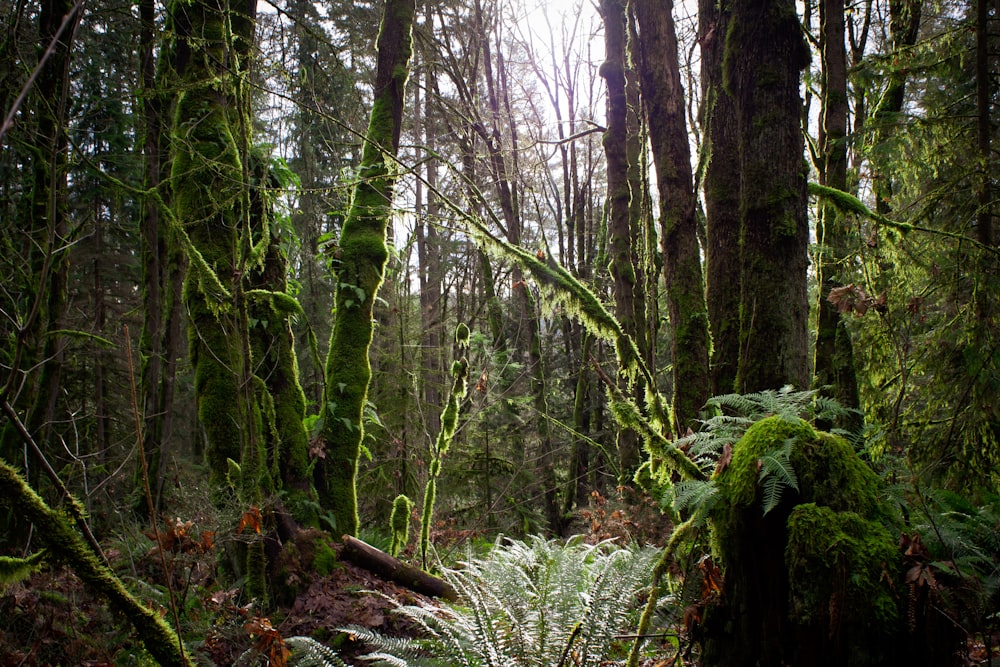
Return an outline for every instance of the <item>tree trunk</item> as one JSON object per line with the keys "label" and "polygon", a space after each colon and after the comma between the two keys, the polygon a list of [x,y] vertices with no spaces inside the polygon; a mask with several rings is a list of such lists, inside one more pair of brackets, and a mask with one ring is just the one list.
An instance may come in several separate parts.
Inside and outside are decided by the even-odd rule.
{"label": "tree trunk", "polygon": [[723,83],[723,60],[731,10],[729,0],[699,0],[699,37],[702,53],[703,117],[706,161],[704,179],[704,191],[706,211],[706,295],[712,339],[711,378],[711,394],[718,395],[735,391],[739,352],[740,267],[739,228],[740,175],[735,116],[735,102],[731,93]]}
{"label": "tree trunk", "polygon": [[386,232],[390,219],[395,176],[393,161],[398,149],[405,88],[411,51],[411,30],[415,9],[414,0],[387,0],[379,34],[375,92],[370,122],[364,142],[359,181],[355,188],[352,206],[345,221],[340,240],[340,261],[333,328],[326,365],[326,387],[321,415],[323,424],[320,436],[324,450],[315,468],[315,482],[321,505],[333,515],[338,531],[351,535],[356,534],[358,527],[356,476],[363,431],[362,417],[371,376],[369,349],[373,337],[372,312],[377,291],[383,279],[387,259]]}
{"label": "tree trunk", "polygon": [[[817,237],[820,250],[817,271],[820,287],[814,373],[814,384],[820,390],[833,396],[845,407],[858,408],[860,404],[853,360],[853,344],[841,313],[827,298],[832,290],[845,283],[843,278],[849,257],[847,219],[831,203],[823,202],[817,221]],[[822,61],[822,106],[819,133],[819,183],[844,191],[848,190],[847,123],[848,114],[847,61],[845,35],[845,9],[843,0],[820,0],[820,46]],[[844,428],[860,427],[857,419],[837,425]]]}
{"label": "tree trunk", "polygon": [[[26,380],[25,421],[29,432],[39,435],[39,442],[48,442],[61,385],[64,337],[52,332],[62,329],[67,300],[69,247],[66,194],[68,162],[68,142],[66,128],[70,50],[81,11],[70,12],[74,4],[69,0],[45,0],[38,13],[39,57],[51,46],[52,52],[37,78],[30,98],[33,109],[34,130],[30,196],[24,209],[26,235],[29,239],[26,249],[32,284],[27,288],[29,311],[20,328],[19,340],[8,389],[13,388],[17,372],[38,367]],[[16,431],[8,425],[0,435],[0,455],[12,461],[22,460]],[[29,474],[34,479],[40,467],[28,465]]]}
{"label": "tree trunk", "polygon": [[735,101],[740,167],[740,237],[741,261],[740,346],[737,386],[741,394],[790,385],[800,388],[809,387],[806,278],[808,239],[806,208],[806,170],[803,156],[804,144],[800,126],[801,102],[799,91],[800,72],[806,64],[808,55],[794,3],[789,0],[759,0],[735,3],[726,37],[726,53],[739,53],[741,57],[725,59],[725,79]]}
{"label": "tree trunk", "polygon": [[664,267],[672,340],[674,430],[681,434],[694,427],[700,410],[710,396],[708,320],[695,213],[695,199],[684,104],[671,2],[663,5],[652,0],[636,0],[636,11],[639,24],[640,79],[659,191],[660,222],[664,259]]}
{"label": "tree trunk", "polygon": [[[634,179],[630,178],[627,81],[626,61],[627,22],[624,4],[619,0],[602,0],[600,10],[604,21],[606,59],[599,71],[607,86],[607,128],[603,140],[607,164],[607,180],[608,190],[606,210],[607,220],[609,265],[616,316],[624,332],[634,339],[642,354],[645,322],[644,310],[637,300],[637,291],[641,290],[641,267],[637,266],[635,242],[639,222],[632,217],[638,213],[640,192],[633,192]],[[640,460],[640,443],[637,435],[632,429],[621,429],[617,434],[621,483],[629,481]],[[632,396],[633,379],[622,377],[623,392]]]}

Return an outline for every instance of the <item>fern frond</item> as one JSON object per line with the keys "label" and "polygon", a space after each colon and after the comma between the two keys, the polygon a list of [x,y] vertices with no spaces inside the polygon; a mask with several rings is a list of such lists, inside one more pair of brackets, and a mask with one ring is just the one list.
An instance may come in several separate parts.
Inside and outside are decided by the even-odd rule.
{"label": "fern frond", "polygon": [[284,645],[293,652],[288,664],[298,667],[350,667],[339,656],[336,651],[307,636],[294,636],[284,639]]}
{"label": "fern frond", "polygon": [[763,511],[765,515],[777,506],[780,502],[785,488],[790,487],[798,491],[798,480],[790,459],[795,440],[791,438],[785,440],[781,447],[772,449],[765,453],[759,460],[761,466],[758,481],[761,486],[763,497]]}
{"label": "fern frond", "polygon": [[703,523],[718,499],[718,488],[714,480],[683,480],[673,485],[670,491],[670,501],[675,512],[679,514],[688,514],[693,517],[697,517],[696,521],[699,525]]}

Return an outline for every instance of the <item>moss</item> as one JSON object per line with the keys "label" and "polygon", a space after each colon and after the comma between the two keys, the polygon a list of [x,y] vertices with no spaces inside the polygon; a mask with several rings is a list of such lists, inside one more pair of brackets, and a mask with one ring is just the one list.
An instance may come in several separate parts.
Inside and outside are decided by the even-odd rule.
{"label": "moss", "polygon": [[413,507],[413,503],[406,495],[400,494],[394,499],[392,512],[390,518],[390,527],[392,535],[392,541],[389,554],[395,557],[405,548],[409,540],[410,517]]}
{"label": "moss", "polygon": [[722,474],[718,476],[720,489],[732,507],[745,507],[751,505],[758,499],[758,490],[757,483],[759,475],[758,461],[769,451],[790,438],[796,439],[797,444],[811,441],[816,438],[816,433],[810,425],[801,419],[786,419],[776,416],[761,420],[752,425],[734,447],[731,461]]}
{"label": "moss", "polygon": [[12,467],[0,459],[0,498],[35,525],[38,537],[53,558],[66,563],[86,585],[107,599],[113,608],[130,621],[148,650],[160,664],[186,666],[193,664],[177,636],[158,612],[143,605],[128,592],[114,573],[95,554],[76,531],[72,529],[62,514],[49,507]]}
{"label": "moss", "polygon": [[334,321],[326,367],[326,392],[321,412],[323,426],[320,436],[326,448],[325,457],[316,463],[315,480],[321,506],[329,510],[340,531],[355,535],[358,527],[356,477],[363,431],[362,416],[371,377],[371,366],[368,353],[373,334],[372,315],[375,297],[383,279],[388,250],[385,241],[395,180],[393,160],[399,144],[404,87],[411,51],[411,25],[414,11],[412,0],[387,3],[379,31],[375,95],[363,149],[360,176],[340,239],[341,262],[339,270]]}
{"label": "moss", "polygon": [[788,543],[786,549],[786,562],[789,574],[791,613],[801,624],[818,623],[828,626],[831,633],[849,626],[863,628],[870,626],[891,627],[898,614],[896,600],[893,595],[894,575],[899,569],[899,554],[895,541],[885,527],[854,512],[840,512],[812,503],[795,506],[788,520]]}
{"label": "moss", "polygon": [[314,550],[312,568],[320,577],[327,576],[338,566],[338,558],[336,553],[323,536],[318,536],[314,543]]}
{"label": "moss", "polygon": [[[827,650],[824,664],[877,664],[888,638],[898,627],[894,587],[900,566],[898,552],[891,533],[882,523],[879,499],[879,479],[857,456],[851,446],[840,437],[817,431],[803,420],[772,416],[754,423],[734,446],[730,463],[716,476],[720,497],[711,515],[713,548],[727,577],[724,597],[718,612],[722,627],[739,627],[743,650],[766,637],[784,636],[783,645],[767,646],[779,656],[807,664]],[[759,481],[761,457],[789,441],[793,442],[789,459],[797,477],[797,489],[786,485],[780,503],[766,515],[762,511],[763,495]]]}

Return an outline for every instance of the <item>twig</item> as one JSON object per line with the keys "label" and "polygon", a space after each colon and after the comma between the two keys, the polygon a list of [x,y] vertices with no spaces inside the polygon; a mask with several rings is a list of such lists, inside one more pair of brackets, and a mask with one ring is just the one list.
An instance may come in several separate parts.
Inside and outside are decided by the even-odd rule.
{"label": "twig", "polygon": [[62,23],[26,82],[0,127],[0,140],[13,125],[14,117],[26,98],[47,61],[53,54],[65,29],[69,26],[73,18],[86,2],[86,0],[78,0],[70,10],[63,18]]}
{"label": "twig", "polygon": [[124,328],[131,395],[131,402],[137,437],[137,447],[141,464],[141,473],[146,500],[163,572],[168,593],[168,597],[181,652],[185,651],[181,639],[181,629],[176,601],[176,595],[172,583],[172,578],[166,562],[164,544],[159,530],[149,482],[148,465],[145,455],[141,420],[138,405],[137,391],[130,334],[127,323]]}

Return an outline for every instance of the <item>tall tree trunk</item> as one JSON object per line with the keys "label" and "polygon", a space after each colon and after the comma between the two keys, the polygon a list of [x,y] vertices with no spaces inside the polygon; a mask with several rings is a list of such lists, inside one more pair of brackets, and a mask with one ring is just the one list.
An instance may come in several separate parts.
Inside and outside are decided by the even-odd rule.
{"label": "tall tree trunk", "polygon": [[[607,128],[603,140],[607,164],[607,179],[608,191],[606,208],[608,240],[609,268],[613,281],[612,290],[615,306],[615,314],[625,333],[632,337],[638,346],[644,343],[645,317],[643,308],[637,301],[637,291],[641,290],[641,267],[637,266],[635,242],[639,223],[632,217],[637,214],[641,192],[633,192],[634,179],[630,178],[629,132],[626,63],[627,19],[622,0],[602,0],[600,7],[605,26],[605,48],[607,56],[599,71],[607,86]],[[618,450],[621,482],[629,480],[640,462],[639,437],[630,429],[621,429],[618,434]],[[621,378],[629,387],[622,390],[627,394],[632,394],[634,386],[631,378]]]}
{"label": "tall tree trunk", "polygon": [[706,213],[706,295],[712,339],[711,374],[711,393],[717,395],[735,391],[739,352],[739,310],[740,300],[739,217],[740,175],[735,117],[735,102],[730,90],[723,84],[723,60],[731,10],[731,0],[699,0],[699,38],[702,54],[703,117],[706,161],[704,177],[704,189]]}
{"label": "tall tree trunk", "polygon": [[[893,133],[894,117],[902,111],[905,95],[906,73],[902,68],[892,67],[889,71],[888,80],[877,104],[872,111],[870,119],[872,134],[871,145],[876,146]],[[922,12],[922,0],[889,0],[890,45],[893,52],[897,53],[912,46],[916,43]],[[877,212],[883,215],[890,214],[890,202],[892,194],[892,181],[891,176],[882,161],[878,160],[873,165],[874,172],[872,180]]]}
{"label": "tall tree trunk", "polygon": [[758,0],[734,4],[726,39],[726,53],[739,53],[741,57],[725,59],[725,78],[735,101],[741,178],[740,184],[741,252],[740,350],[737,378],[738,391],[745,393],[791,385],[800,388],[809,387],[806,280],[808,235],[806,208],[806,170],[803,156],[804,144],[800,126],[801,102],[799,91],[800,74],[808,56],[795,6],[791,0]]}
{"label": "tall tree trunk", "polygon": [[[426,172],[427,190],[425,198],[422,181],[417,181],[417,214],[416,229],[419,271],[421,318],[421,360],[423,369],[421,375],[426,429],[432,439],[440,429],[440,417],[442,390],[446,382],[443,359],[442,265],[437,226],[440,205],[437,199],[438,167],[436,159],[426,155],[423,160]],[[424,145],[431,151],[436,150],[435,139],[438,133],[432,126],[435,111],[432,103],[433,75],[431,68],[425,67],[423,90],[427,91],[423,107],[419,103],[419,93],[415,93],[415,102],[418,109],[417,118],[424,126],[417,129],[418,135],[422,130]],[[426,9],[430,20],[430,3]]]}
{"label": "tall tree trunk", "polygon": [[340,262],[333,328],[326,365],[326,387],[321,416],[323,424],[320,436],[324,450],[315,468],[315,483],[322,506],[333,514],[338,532],[355,535],[358,529],[356,478],[361,442],[364,434],[362,418],[371,376],[369,349],[373,337],[372,312],[376,295],[383,278],[388,255],[386,232],[390,219],[395,178],[394,161],[398,149],[405,88],[411,51],[411,31],[415,10],[414,0],[387,0],[380,27],[374,99],[369,126],[364,141],[359,181],[355,188],[353,201],[340,238]]}
{"label": "tall tree trunk", "polygon": [[635,0],[639,27],[640,79],[654,162],[656,167],[667,297],[672,338],[674,430],[680,434],[694,427],[700,410],[710,396],[708,319],[698,240],[694,190],[684,104],[671,2],[659,3],[652,0]]}
{"label": "tall tree trunk", "polygon": [[[841,313],[827,298],[831,291],[844,283],[843,277],[849,257],[847,219],[832,204],[823,202],[817,222],[817,236],[820,249],[817,271],[820,287],[814,371],[814,384],[824,392],[828,392],[845,407],[856,408],[860,406],[853,360],[853,344]],[[820,48],[822,60],[822,104],[819,133],[819,182],[842,191],[848,190],[847,120],[848,113],[847,62],[845,24],[845,8],[843,0],[819,0],[820,28]],[[848,428],[861,426],[854,421],[837,425]]]}
{"label": "tall tree trunk", "polygon": [[[33,155],[30,197],[24,210],[26,235],[30,238],[26,248],[32,283],[28,288],[30,309],[20,327],[18,348],[6,391],[16,386],[18,373],[37,367],[36,374],[27,376],[26,408],[26,428],[45,446],[53,423],[61,382],[64,337],[52,332],[62,329],[67,299],[69,237],[66,207],[68,152],[66,128],[70,50],[81,11],[71,11],[74,3],[69,0],[45,0],[38,14],[39,58],[51,47],[51,54],[36,79],[30,100],[33,111],[36,150]],[[22,460],[16,429],[9,425],[0,436],[0,454],[11,461]],[[38,466],[28,466],[30,480],[37,480]]]}

